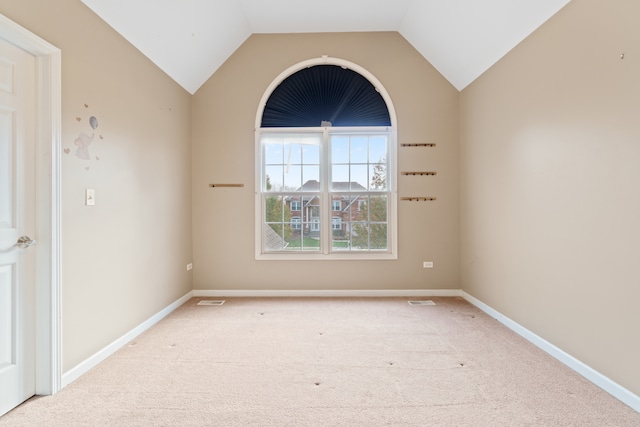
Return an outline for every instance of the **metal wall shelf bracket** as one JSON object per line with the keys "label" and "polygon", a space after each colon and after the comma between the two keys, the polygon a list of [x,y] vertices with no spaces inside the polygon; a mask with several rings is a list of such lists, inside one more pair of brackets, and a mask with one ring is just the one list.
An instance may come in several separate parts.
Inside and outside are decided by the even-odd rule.
{"label": "metal wall shelf bracket", "polygon": [[404,201],[434,201],[437,199],[434,197],[401,197],[401,200]]}

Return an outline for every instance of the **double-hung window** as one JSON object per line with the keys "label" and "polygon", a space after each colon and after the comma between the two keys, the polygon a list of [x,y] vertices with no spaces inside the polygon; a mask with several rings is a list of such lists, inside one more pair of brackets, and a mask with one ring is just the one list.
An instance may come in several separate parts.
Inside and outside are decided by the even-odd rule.
{"label": "double-hung window", "polygon": [[[263,125],[256,129],[256,255],[258,259],[375,259],[396,258],[396,253],[395,130],[388,122],[378,126],[370,123],[351,125],[337,125],[327,121],[313,120],[322,126],[301,126],[294,120],[291,126],[265,126],[263,117]],[[376,89],[367,82],[375,96],[382,100]],[[366,103],[355,103],[366,111]],[[341,70],[327,70],[340,73],[343,68],[335,67]]]}
{"label": "double-hung window", "polygon": [[392,134],[388,128],[328,128],[308,129],[305,133],[298,129],[263,129],[260,133],[260,176],[261,232],[272,237],[260,239],[263,243],[261,250],[262,254],[285,253],[314,253],[319,254],[356,253],[390,253],[391,208],[393,198],[391,178],[393,172],[389,161],[392,144]]}

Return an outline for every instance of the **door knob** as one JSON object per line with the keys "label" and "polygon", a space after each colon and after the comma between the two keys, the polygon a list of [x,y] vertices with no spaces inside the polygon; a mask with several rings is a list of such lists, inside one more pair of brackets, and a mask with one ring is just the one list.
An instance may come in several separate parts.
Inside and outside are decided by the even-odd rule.
{"label": "door knob", "polygon": [[22,236],[16,241],[18,242],[14,245],[18,247],[18,248],[25,249],[36,244],[36,241],[27,236]]}

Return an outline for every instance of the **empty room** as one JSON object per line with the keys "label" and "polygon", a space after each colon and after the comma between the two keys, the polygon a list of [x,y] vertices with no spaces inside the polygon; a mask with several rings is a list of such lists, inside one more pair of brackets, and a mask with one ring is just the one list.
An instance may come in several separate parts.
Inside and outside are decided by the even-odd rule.
{"label": "empty room", "polygon": [[640,3],[634,0],[481,0],[348,0],[313,3],[290,0],[151,1],[47,0],[0,1],[0,425],[613,425],[640,425],[640,273],[634,265],[640,255],[640,120]]}

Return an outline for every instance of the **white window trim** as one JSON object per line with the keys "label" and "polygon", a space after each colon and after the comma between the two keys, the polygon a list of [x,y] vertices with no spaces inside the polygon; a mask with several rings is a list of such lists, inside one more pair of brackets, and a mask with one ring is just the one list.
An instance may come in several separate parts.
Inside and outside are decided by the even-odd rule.
{"label": "white window trim", "polygon": [[[398,199],[397,188],[397,118],[393,103],[388,93],[377,78],[367,70],[356,64],[342,59],[329,57],[325,55],[319,58],[315,58],[293,65],[276,77],[265,91],[259,104],[254,127],[255,145],[254,157],[256,170],[254,186],[255,190],[254,214],[255,222],[255,260],[278,260],[282,261],[301,260],[393,260],[398,258],[397,203]],[[291,253],[285,252],[265,253],[263,247],[263,229],[262,212],[264,208],[261,187],[262,169],[261,154],[261,135],[264,130],[261,126],[263,112],[269,98],[277,86],[289,76],[302,69],[322,64],[343,66],[356,72],[370,81],[383,98],[388,108],[391,124],[388,128],[389,136],[388,163],[393,173],[387,176],[388,184],[392,190],[390,194],[388,220],[388,248],[385,252],[367,251],[352,251],[324,253],[320,252],[310,253],[299,252]],[[317,128],[305,128],[306,131],[326,132],[330,130],[337,131],[366,131],[367,128],[343,128],[337,127],[333,128],[319,127]],[[269,128],[268,131],[281,132],[290,132],[294,128]],[[331,204],[327,202],[325,216],[332,217]],[[331,233],[331,227],[323,227],[323,234]],[[327,182],[322,176],[321,170],[321,182]]]}

